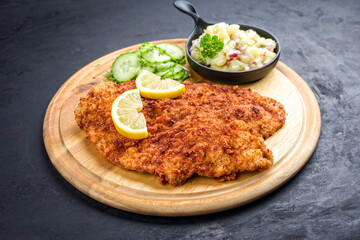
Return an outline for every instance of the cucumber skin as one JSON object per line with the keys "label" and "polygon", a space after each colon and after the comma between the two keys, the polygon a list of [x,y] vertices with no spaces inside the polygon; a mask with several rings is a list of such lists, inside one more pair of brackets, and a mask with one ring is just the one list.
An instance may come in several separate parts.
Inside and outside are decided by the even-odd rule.
{"label": "cucumber skin", "polygon": [[157,72],[158,72],[168,69],[173,68],[176,64],[175,62],[171,61],[168,62],[159,64],[156,64],[158,65],[153,67],[155,67]]}
{"label": "cucumber skin", "polygon": [[[145,51],[146,52],[141,53],[142,58],[144,58],[144,59],[152,64],[157,64],[164,63],[168,62],[172,60],[171,56],[170,56],[161,49],[154,46],[155,47],[149,48]],[[149,52],[154,50],[158,51],[160,56],[162,55],[163,56],[168,58],[167,60],[161,61],[151,61],[146,57]]]}
{"label": "cucumber skin", "polygon": [[160,71],[154,73],[156,74],[162,78],[162,79],[166,78],[172,74],[172,70],[170,69],[167,69]]}
{"label": "cucumber skin", "polygon": [[[158,75],[163,79],[166,78],[170,78],[174,80],[182,82],[190,75],[188,71],[183,68],[179,71],[174,72],[177,65],[181,66],[186,63],[184,50],[174,44],[168,43],[160,43],[155,45],[149,42],[145,42],[140,45],[138,50],[132,52],[124,53],[117,57],[112,66],[111,73],[116,83],[120,83],[132,80],[133,79],[138,76],[138,74],[144,70],[150,71]],[[131,79],[123,80],[118,80],[114,75],[113,68],[117,59],[126,54],[135,54],[138,56],[141,67],[132,77]],[[158,50],[162,54],[169,56],[170,58],[169,60],[160,62],[150,62],[142,56],[154,48]],[[184,55],[179,59],[175,59],[163,49],[156,45],[165,45],[172,45],[182,50]],[[168,64],[172,67],[163,67],[160,65]]]}
{"label": "cucumber skin", "polygon": [[154,72],[163,79],[166,78],[170,78],[177,81],[181,82],[188,78],[190,74],[189,74],[188,70],[184,69],[181,64],[177,64],[172,67],[167,69],[164,69],[160,71]]}
{"label": "cucumber skin", "polygon": [[154,73],[156,71],[156,67],[152,65],[143,58],[140,58],[141,64],[142,66],[138,74],[141,72],[143,71],[141,70],[147,70]]}
{"label": "cucumber skin", "polygon": [[[183,49],[176,45],[171,43],[157,43],[159,44],[154,45],[158,48],[162,49],[165,53],[171,57],[173,61],[178,63],[182,61],[183,60],[185,60],[185,53]],[[180,57],[175,57],[171,55],[171,54],[166,51],[166,46],[171,46],[176,49],[179,49],[177,50],[182,52],[180,53],[182,53]]]}
{"label": "cucumber skin", "polygon": [[[120,83],[132,80],[136,75],[137,77],[137,75],[141,69],[141,66],[140,57],[138,53],[138,51],[134,51],[132,52],[124,53],[118,56],[115,60],[112,65],[112,69],[111,71],[112,75],[116,81],[116,83]],[[119,80],[114,74],[114,70],[113,72],[114,66],[119,58],[124,57],[126,55],[131,55],[129,54],[133,55],[137,55],[137,56],[139,60],[140,67],[139,68],[133,75],[131,78],[127,78],[126,80]]]}
{"label": "cucumber skin", "polygon": [[140,54],[142,54],[148,51],[148,50],[154,46],[153,44],[148,42],[143,42],[145,43],[140,44],[139,50],[138,50]]}
{"label": "cucumber skin", "polygon": [[[156,71],[151,71],[161,77],[162,79],[166,78],[170,78],[177,81],[184,81],[189,75],[188,71],[183,68],[182,65],[186,62],[185,57],[184,57],[179,60],[175,62],[176,61],[172,60],[164,62],[157,62],[159,63],[150,62],[146,59],[142,57],[142,61],[145,67],[149,66],[156,69],[154,70]],[[161,53],[169,55],[165,52],[165,50],[159,48],[154,45],[150,47],[151,46],[147,44],[142,48],[146,47],[148,51],[152,49],[150,48],[158,48],[158,49]],[[179,68],[182,70],[175,72],[173,71],[175,71],[175,67]],[[168,65],[167,64],[171,65],[168,67],[164,67],[164,65]],[[143,69],[139,71],[141,72]]]}

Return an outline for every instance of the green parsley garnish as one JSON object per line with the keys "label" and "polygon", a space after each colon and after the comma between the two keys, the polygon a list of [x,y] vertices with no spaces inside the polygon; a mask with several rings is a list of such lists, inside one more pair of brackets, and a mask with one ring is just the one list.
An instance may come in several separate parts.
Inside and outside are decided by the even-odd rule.
{"label": "green parsley garnish", "polygon": [[205,34],[201,39],[200,43],[200,47],[196,46],[196,48],[201,54],[203,59],[206,59],[204,58],[209,57],[211,59],[215,57],[218,53],[220,51],[221,51],[224,45],[225,44],[221,41],[219,39],[217,35],[215,35]]}
{"label": "green parsley garnish", "polygon": [[114,77],[111,71],[107,71],[106,74],[104,74],[105,81],[112,81],[117,82],[117,81]]}

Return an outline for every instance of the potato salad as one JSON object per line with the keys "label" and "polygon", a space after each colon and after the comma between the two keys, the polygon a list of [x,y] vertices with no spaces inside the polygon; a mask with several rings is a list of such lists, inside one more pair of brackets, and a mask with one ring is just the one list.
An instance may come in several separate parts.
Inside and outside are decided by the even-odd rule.
{"label": "potato salad", "polygon": [[253,29],[245,30],[241,30],[239,25],[235,24],[220,23],[208,26],[200,37],[192,42],[192,46],[190,52],[193,59],[201,64],[208,66],[214,69],[225,71],[245,71],[261,67],[266,65],[274,59],[277,54],[273,51],[276,47],[276,43],[273,39],[261,37]]}

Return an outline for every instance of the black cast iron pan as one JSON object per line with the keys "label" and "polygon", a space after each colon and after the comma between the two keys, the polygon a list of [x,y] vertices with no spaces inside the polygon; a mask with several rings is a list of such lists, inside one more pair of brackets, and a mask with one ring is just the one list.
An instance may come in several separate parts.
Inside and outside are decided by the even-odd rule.
{"label": "black cast iron pan", "polygon": [[186,1],[180,0],[174,1],[174,6],[179,10],[188,15],[192,17],[195,23],[195,26],[192,32],[188,38],[186,44],[186,53],[188,62],[192,69],[200,75],[205,78],[213,81],[226,83],[229,84],[239,84],[253,82],[259,80],[267,75],[275,66],[279,59],[281,50],[280,44],[278,40],[274,35],[267,31],[263,29],[254,26],[239,24],[241,29],[244,30],[252,29],[257,32],[260,36],[273,39],[276,42],[277,46],[275,49],[276,57],[268,64],[259,68],[245,71],[239,71],[235,72],[225,71],[216,70],[201,64],[197,62],[192,58],[190,54],[190,50],[192,45],[192,41],[198,38],[202,34],[204,29],[208,26],[214,24],[205,22],[199,15],[197,11],[194,6],[190,3]]}

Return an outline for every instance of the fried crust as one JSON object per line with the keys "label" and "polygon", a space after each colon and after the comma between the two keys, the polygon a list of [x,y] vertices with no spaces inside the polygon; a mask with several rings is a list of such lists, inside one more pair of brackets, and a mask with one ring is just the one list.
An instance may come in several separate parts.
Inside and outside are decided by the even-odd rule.
{"label": "fried crust", "polygon": [[123,168],[140,172],[146,172],[158,175],[159,180],[162,184],[181,185],[194,175],[212,177],[219,181],[235,179],[240,172],[263,170],[270,168],[273,163],[272,152],[266,148],[264,140],[285,124],[285,109],[278,101],[260,95],[248,89],[243,89],[236,86],[226,86],[202,84],[186,84],[186,91],[176,99],[166,99],[160,100],[142,99],[144,106],[143,111],[147,124],[149,137],[141,140],[128,139],[120,135],[114,127],[111,117],[111,104],[122,93],[135,87],[134,81],[119,84],[101,83],[93,86],[86,96],[81,99],[75,111],[75,118],[80,128],[86,132],[87,137],[95,146],[100,153],[102,157]]}

